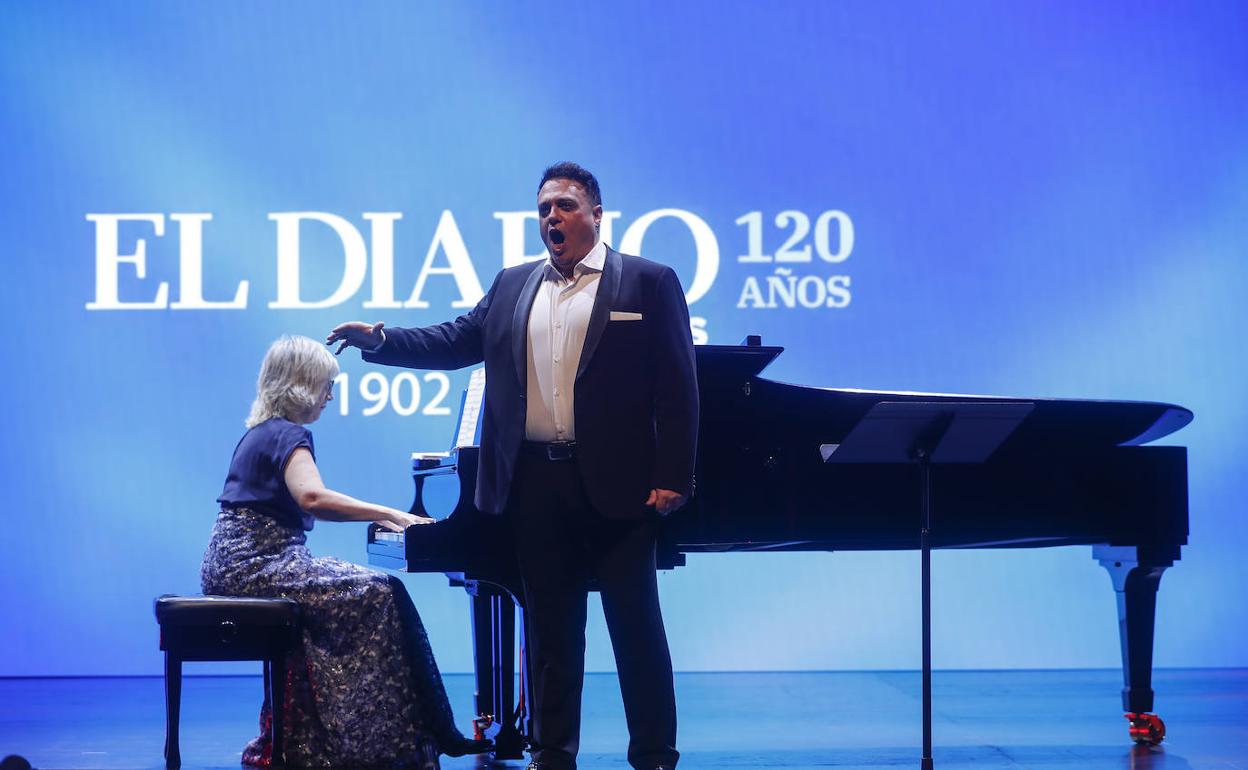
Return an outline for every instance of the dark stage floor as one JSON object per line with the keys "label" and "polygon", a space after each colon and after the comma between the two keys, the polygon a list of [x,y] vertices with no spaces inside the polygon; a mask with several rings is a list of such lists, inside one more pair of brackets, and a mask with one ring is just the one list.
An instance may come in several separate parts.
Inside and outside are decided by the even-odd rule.
{"label": "dark stage floor", "polygon": [[[1119,708],[1119,671],[936,672],[934,702],[935,767],[974,770],[1143,768],[1173,770],[1248,770],[1248,670],[1159,671],[1154,677],[1160,712],[1170,732],[1161,749],[1132,749]],[[917,768],[919,763],[919,675],[912,672],[678,674],[681,768]],[[163,768],[163,684],[159,678],[107,678],[99,679],[0,679],[0,754],[21,753],[38,768]],[[253,735],[261,687],[258,677],[188,677],[184,687],[182,754],[185,768],[237,768],[240,748]],[[582,768],[626,768],[624,719],[614,675],[590,675],[587,682]],[[447,676],[448,690],[466,724],[473,682],[469,676]],[[444,760],[447,770],[484,766],[469,758]],[[494,767],[523,768],[525,763],[514,760]]]}

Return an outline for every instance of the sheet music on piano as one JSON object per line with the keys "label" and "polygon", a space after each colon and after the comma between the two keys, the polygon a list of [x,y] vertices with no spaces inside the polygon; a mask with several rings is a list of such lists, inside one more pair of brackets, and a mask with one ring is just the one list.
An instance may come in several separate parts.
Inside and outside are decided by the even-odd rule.
{"label": "sheet music on piano", "polygon": [[458,428],[452,448],[458,448],[466,446],[474,446],[479,445],[480,421],[485,385],[485,369],[481,367],[473,371],[463,397]]}
{"label": "sheet music on piano", "polygon": [[454,468],[453,456],[459,448],[479,445],[480,435],[480,423],[484,396],[485,380],[485,369],[481,368],[472,372],[468,385],[461,398],[460,414],[452,440],[451,450],[437,451],[412,452],[411,457],[414,469],[441,467]]}

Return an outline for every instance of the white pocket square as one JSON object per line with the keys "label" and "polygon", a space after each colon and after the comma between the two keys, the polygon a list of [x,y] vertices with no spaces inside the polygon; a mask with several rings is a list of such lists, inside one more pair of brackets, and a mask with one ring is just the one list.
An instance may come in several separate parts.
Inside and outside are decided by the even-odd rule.
{"label": "white pocket square", "polygon": [[623,311],[610,311],[609,321],[639,321],[643,319],[643,315],[637,312]]}

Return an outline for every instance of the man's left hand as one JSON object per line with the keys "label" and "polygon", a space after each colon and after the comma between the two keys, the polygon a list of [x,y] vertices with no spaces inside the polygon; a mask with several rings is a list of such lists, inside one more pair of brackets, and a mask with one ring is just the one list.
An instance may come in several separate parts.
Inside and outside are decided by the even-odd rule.
{"label": "man's left hand", "polygon": [[686,496],[671,490],[655,488],[651,490],[645,505],[654,507],[660,515],[666,515],[682,507],[687,500]]}

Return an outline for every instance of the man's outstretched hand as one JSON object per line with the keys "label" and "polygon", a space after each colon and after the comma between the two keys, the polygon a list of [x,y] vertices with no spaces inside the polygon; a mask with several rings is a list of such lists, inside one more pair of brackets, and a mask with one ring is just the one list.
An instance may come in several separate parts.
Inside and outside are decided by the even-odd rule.
{"label": "man's outstretched hand", "polygon": [[377,347],[382,341],[382,336],[380,332],[385,323],[379,322],[371,325],[363,322],[354,321],[341,324],[335,327],[327,337],[326,344],[333,345],[336,341],[341,343],[335,352],[335,356],[339,354],[349,346],[354,346],[363,350],[371,350]]}

